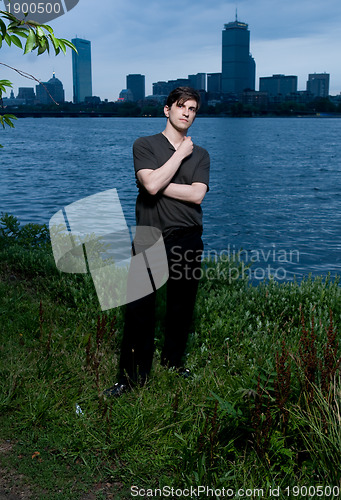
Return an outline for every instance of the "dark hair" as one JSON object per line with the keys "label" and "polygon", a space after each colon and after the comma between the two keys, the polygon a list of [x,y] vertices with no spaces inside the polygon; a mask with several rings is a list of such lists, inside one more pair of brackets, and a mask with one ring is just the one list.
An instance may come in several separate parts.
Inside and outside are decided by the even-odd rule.
{"label": "dark hair", "polygon": [[200,94],[194,89],[190,87],[178,87],[172,91],[171,91],[166,101],[166,106],[171,107],[175,102],[179,104],[183,104],[189,100],[195,100],[197,104],[197,112],[200,106]]}

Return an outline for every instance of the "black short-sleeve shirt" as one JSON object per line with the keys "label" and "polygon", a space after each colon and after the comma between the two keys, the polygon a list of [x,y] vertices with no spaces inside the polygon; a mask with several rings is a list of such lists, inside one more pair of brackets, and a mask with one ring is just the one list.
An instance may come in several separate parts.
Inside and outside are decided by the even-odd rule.
{"label": "black short-sleeve shirt", "polygon": [[[136,224],[157,227],[165,234],[171,229],[175,227],[183,227],[202,226],[202,210],[200,205],[188,202],[181,201],[170,198],[159,193],[155,195],[150,195],[138,181],[139,192],[136,203]],[[146,137],[142,137],[136,140],[133,147],[133,152],[135,173],[142,169],[157,169],[166,163],[175,152],[175,148],[162,133]],[[181,184],[191,184],[194,182],[200,182],[206,184],[209,189],[209,176],[210,160],[208,152],[204,148],[194,145],[192,154],[185,158],[173,178],[171,182]]]}

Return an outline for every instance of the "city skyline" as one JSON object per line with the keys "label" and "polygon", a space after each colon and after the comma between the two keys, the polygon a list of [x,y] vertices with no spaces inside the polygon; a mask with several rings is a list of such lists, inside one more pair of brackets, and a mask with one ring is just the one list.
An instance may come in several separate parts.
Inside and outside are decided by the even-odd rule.
{"label": "city skyline", "polygon": [[[117,99],[125,84],[126,74],[146,74],[146,95],[152,95],[152,83],[161,80],[170,80],[201,72],[212,73],[221,72],[221,41],[224,24],[234,21],[236,2],[212,1],[210,5],[200,0],[195,5],[174,1],[161,5],[153,0],[143,7],[134,0],[128,3],[118,2],[114,10],[108,0],[102,0],[103,12],[92,10],[89,0],[81,0],[77,6],[65,16],[50,23],[57,35],[71,39],[77,37],[90,40],[92,45],[93,94],[112,101]],[[298,5],[290,0],[284,4],[276,0],[238,1],[238,19],[248,24],[251,35],[250,51],[257,64],[256,87],[258,91],[259,78],[275,74],[298,75],[298,89],[305,90],[309,73],[330,73],[330,95],[338,95],[341,91],[341,68],[338,64],[340,44],[338,33],[339,22],[341,18],[341,5],[336,0],[328,0],[320,7],[303,0]],[[54,57],[29,55],[23,57],[19,50],[5,47],[1,51],[1,61],[12,66],[24,70],[45,82],[54,71],[64,84],[66,101],[72,101],[72,72],[71,55]],[[18,88],[36,84],[17,76],[15,72],[7,70],[2,73],[13,82],[16,95]]]}

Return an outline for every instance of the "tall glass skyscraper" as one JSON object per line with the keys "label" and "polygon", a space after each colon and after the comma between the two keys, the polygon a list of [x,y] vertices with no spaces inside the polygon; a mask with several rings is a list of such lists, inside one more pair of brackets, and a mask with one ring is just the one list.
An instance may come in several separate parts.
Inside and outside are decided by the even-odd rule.
{"label": "tall glass skyscraper", "polygon": [[246,23],[239,22],[236,15],[236,21],[224,25],[224,29],[222,33],[222,93],[228,93],[239,94],[246,89],[255,90],[255,62],[250,53],[250,32]]}
{"label": "tall glass skyscraper", "polygon": [[86,97],[92,96],[92,83],[91,60],[91,42],[80,38],[76,38],[71,40],[78,52],[78,54],[72,51],[73,84],[73,103],[79,103],[84,102]]}

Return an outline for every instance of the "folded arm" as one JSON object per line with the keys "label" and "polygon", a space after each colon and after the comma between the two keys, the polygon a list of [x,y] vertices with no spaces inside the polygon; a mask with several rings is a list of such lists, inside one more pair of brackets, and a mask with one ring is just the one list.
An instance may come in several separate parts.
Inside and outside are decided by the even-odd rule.
{"label": "folded arm", "polygon": [[137,171],[137,176],[138,180],[148,192],[148,194],[155,195],[169,184],[185,158],[191,154],[193,150],[193,144],[190,137],[185,137],[182,143],[165,164],[156,169],[145,168]]}
{"label": "folded arm", "polygon": [[171,183],[163,190],[163,195],[176,199],[176,200],[188,202],[200,205],[202,202],[207,191],[207,185],[203,183],[199,182],[195,182],[189,185],[185,184],[181,184]]}

